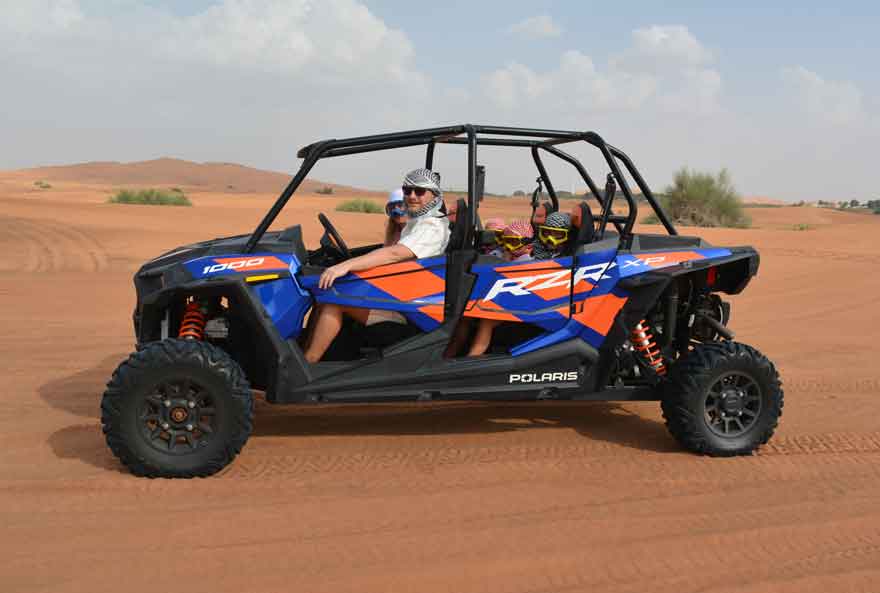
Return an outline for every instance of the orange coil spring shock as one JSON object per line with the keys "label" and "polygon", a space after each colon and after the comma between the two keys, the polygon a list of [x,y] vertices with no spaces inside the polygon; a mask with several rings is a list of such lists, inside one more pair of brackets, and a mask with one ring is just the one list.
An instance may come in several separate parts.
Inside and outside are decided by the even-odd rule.
{"label": "orange coil spring shock", "polygon": [[179,332],[178,338],[183,339],[188,339],[203,340],[204,338],[207,320],[206,316],[198,302],[194,301],[187,304]]}
{"label": "orange coil spring shock", "polygon": [[654,341],[653,335],[648,328],[646,320],[643,320],[636,325],[631,334],[631,341],[634,347],[637,351],[641,352],[649,366],[658,374],[662,376],[666,374],[666,367],[660,349]]}

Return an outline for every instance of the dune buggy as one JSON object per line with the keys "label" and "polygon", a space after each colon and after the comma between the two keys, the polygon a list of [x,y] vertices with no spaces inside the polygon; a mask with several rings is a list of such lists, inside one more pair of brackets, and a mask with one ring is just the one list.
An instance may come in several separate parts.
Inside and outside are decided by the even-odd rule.
{"label": "dune buggy", "polygon": [[[783,393],[776,367],[755,348],[736,342],[727,326],[731,307],[719,295],[740,293],[758,271],[759,255],[752,247],[716,247],[697,237],[679,235],[628,156],[592,132],[463,125],[316,142],[299,150],[300,169],[252,233],[186,245],[147,262],[134,276],[137,299],[134,317],[137,350],[115,370],[102,400],[102,425],[110,449],[134,474],[155,477],[208,476],[229,464],[251,434],[253,415],[252,389],[262,390],[270,404],[460,400],[529,400],[660,401],[669,431],[685,449],[715,456],[749,454],[772,436],[783,406]],[[467,153],[468,196],[448,205],[452,236],[444,255],[380,267],[342,277],[327,291],[316,283],[325,267],[379,246],[350,247],[326,216],[318,214],[325,231],[317,250],[306,250],[299,225],[270,231],[270,226],[319,159],[425,145],[425,166],[432,169],[437,145],[461,145]],[[480,205],[486,170],[478,163],[478,149],[486,145],[530,151],[540,180],[531,201],[534,224],[561,205],[543,160],[551,156],[571,165],[589,190],[581,199],[569,201],[573,228],[569,255],[557,259],[516,263],[481,253]],[[309,310],[323,302],[399,312],[408,322],[394,327],[345,328],[324,361],[307,364],[302,352]],[[527,331],[500,333],[489,354],[473,358],[444,355],[459,323],[487,317]],[[601,190],[579,160],[560,147],[581,141],[598,149],[609,170]],[[666,234],[633,233],[641,202],[652,208]]]}

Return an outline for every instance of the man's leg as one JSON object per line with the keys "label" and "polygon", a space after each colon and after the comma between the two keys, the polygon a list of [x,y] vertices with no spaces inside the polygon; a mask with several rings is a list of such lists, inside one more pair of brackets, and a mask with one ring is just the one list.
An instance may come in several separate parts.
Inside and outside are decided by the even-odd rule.
{"label": "man's leg", "polygon": [[315,363],[321,360],[332,342],[339,333],[342,326],[343,314],[347,314],[360,322],[365,322],[369,314],[369,309],[345,307],[334,304],[322,304],[318,311],[317,318],[306,348],[305,357],[309,363]]}

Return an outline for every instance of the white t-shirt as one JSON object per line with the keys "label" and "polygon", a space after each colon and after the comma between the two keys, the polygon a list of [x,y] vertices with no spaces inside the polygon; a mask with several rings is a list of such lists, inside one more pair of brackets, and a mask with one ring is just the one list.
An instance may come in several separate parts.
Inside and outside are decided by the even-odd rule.
{"label": "white t-shirt", "polygon": [[450,238],[449,224],[446,217],[426,215],[415,219],[409,219],[402,230],[398,244],[403,245],[410,249],[417,259],[439,256],[444,253]]}

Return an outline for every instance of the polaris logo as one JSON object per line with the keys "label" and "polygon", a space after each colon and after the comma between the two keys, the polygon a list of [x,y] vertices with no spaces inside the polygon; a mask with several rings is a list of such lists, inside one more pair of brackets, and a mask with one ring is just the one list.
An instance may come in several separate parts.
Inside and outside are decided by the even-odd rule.
{"label": "polaris logo", "polygon": [[509,374],[509,384],[518,383],[534,383],[557,382],[573,382],[578,380],[578,371],[568,371],[566,372],[549,372],[540,374],[536,373]]}

